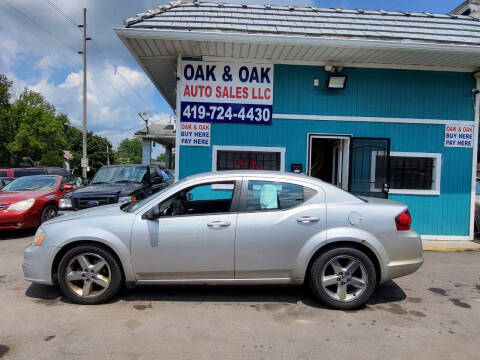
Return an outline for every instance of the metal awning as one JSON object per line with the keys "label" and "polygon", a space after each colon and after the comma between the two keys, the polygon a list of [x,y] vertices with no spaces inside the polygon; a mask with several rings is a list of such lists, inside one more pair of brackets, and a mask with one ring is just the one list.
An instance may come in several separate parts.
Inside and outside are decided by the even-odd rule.
{"label": "metal awning", "polygon": [[125,21],[125,26],[115,31],[174,110],[176,103],[176,65],[178,56],[197,57],[206,60],[210,58],[239,59],[246,61],[260,60],[274,63],[351,66],[407,68],[473,72],[480,68],[480,20],[469,16],[419,13],[332,9],[307,8],[288,6],[269,6],[205,3],[189,1],[178,1],[148,11]]}
{"label": "metal awning", "polygon": [[155,142],[163,145],[166,147],[175,147],[176,133],[173,125],[152,124],[148,126],[148,130],[146,127],[142,129],[135,132],[133,136],[144,139],[150,139]]}

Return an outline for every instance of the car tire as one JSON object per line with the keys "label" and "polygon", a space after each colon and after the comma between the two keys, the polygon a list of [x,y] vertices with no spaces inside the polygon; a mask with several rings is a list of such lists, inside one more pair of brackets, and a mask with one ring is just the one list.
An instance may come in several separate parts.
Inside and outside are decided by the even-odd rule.
{"label": "car tire", "polygon": [[58,269],[58,283],[63,294],[76,303],[88,305],[101,303],[107,301],[117,294],[121,287],[122,281],[122,271],[118,260],[107,250],[99,246],[93,245],[81,245],[69,250],[61,259]]}
{"label": "car tire", "polygon": [[355,309],[363,305],[370,297],[375,289],[376,283],[376,272],[375,267],[371,259],[364,253],[357,249],[349,247],[338,247],[326,251],[318,256],[314,261],[311,267],[310,274],[310,286],[315,296],[322,302],[331,308],[343,310]]}
{"label": "car tire", "polygon": [[53,218],[56,217],[57,213],[58,210],[57,210],[56,206],[52,205],[48,205],[43,208],[40,219],[40,224],[44,223],[44,222]]}

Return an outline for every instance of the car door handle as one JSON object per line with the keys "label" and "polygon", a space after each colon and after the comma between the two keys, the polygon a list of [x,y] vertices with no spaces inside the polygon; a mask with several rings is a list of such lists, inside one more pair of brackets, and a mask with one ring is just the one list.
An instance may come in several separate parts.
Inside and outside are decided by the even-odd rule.
{"label": "car door handle", "polygon": [[318,222],[320,220],[319,217],[309,216],[304,216],[296,219],[298,223],[307,223]]}
{"label": "car door handle", "polygon": [[231,223],[227,221],[215,221],[208,223],[207,226],[213,228],[227,227],[231,225]]}

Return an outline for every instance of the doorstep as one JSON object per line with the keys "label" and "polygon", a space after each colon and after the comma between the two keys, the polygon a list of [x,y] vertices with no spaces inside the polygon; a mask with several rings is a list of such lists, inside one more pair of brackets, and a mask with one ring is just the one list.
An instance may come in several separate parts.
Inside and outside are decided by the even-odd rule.
{"label": "doorstep", "polygon": [[478,240],[470,241],[461,241],[455,240],[451,241],[431,240],[422,240],[423,250],[426,251],[480,251],[480,243]]}

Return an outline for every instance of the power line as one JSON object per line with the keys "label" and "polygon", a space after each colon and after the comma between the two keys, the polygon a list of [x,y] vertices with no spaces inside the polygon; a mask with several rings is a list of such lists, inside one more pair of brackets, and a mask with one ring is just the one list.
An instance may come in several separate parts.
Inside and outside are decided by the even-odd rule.
{"label": "power line", "polygon": [[[120,71],[116,71],[116,72],[120,77],[127,85],[138,97],[152,112],[159,116],[162,116],[154,109],[156,108],[146,100],[128,81],[121,73]],[[104,59],[108,60],[104,53],[101,49],[96,43],[92,42],[95,46]],[[119,67],[114,65],[116,69],[117,67]]]}
{"label": "power line", "polygon": [[75,49],[62,39],[58,37],[40,24],[27,15],[22,11],[16,7],[5,0],[0,0],[1,1],[6,5],[13,9],[29,20],[33,23],[35,24],[51,36],[66,46],[73,51],[76,52],[76,49]]}
{"label": "power line", "polygon": [[[66,19],[76,27],[78,26],[78,23],[76,22],[71,18],[67,15],[66,15],[64,11],[63,11],[57,6],[49,0],[45,0],[54,10]],[[81,31],[80,28],[79,30]]]}
{"label": "power line", "polygon": [[[137,96],[152,112],[159,116],[162,116],[154,109],[156,108],[143,97],[141,95],[128,81],[121,73],[120,70],[116,72],[125,83]],[[77,27],[77,23],[58,7],[49,0],[45,0],[57,13],[63,17],[72,24]],[[92,42],[100,54],[104,59],[108,60],[105,54],[101,49],[100,46],[93,42]],[[119,66],[114,65],[116,69]]]}

